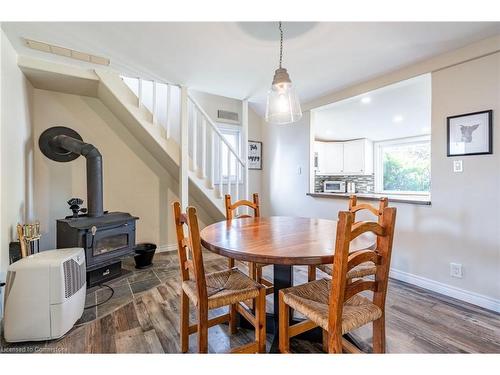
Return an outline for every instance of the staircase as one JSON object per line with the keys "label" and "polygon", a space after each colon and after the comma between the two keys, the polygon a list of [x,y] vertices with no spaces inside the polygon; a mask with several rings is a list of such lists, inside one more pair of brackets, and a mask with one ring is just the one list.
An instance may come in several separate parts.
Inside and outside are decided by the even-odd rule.
{"label": "staircase", "polygon": [[[182,150],[186,152],[189,183],[193,185],[217,207],[221,213],[225,214],[224,199],[224,194],[231,194],[234,200],[242,199],[248,195],[246,165],[242,156],[242,150],[236,149],[223,135],[216,124],[197,101],[185,88],[172,84],[129,77],[120,77],[123,83],[130,91],[126,93],[119,89],[112,90],[120,86],[115,75],[107,73],[96,72],[102,82],[120,101],[127,101],[131,104],[132,110],[142,116],[146,127],[150,129],[150,133],[159,143],[163,143],[168,154],[179,155],[179,159],[171,159],[182,169]],[[183,122],[186,122],[186,140],[182,135]],[[184,89],[188,94],[183,98]],[[187,113],[183,115],[183,107]],[[182,170],[180,177],[182,186]]]}
{"label": "staircase", "polygon": [[[188,197],[192,196],[200,203],[210,203],[204,207],[215,220],[225,217],[224,194],[231,194],[234,200],[245,199],[248,195],[248,172],[246,164],[246,146],[236,150],[219,130],[217,125],[189,92],[187,88],[174,84],[121,76],[114,71],[102,69],[88,70],[30,58],[20,58],[18,64],[23,72],[36,88],[46,89],[81,95],[95,96],[100,99],[127,128],[172,175],[179,180],[179,197],[184,208],[188,205]],[[240,145],[247,145],[248,109],[248,101],[242,101],[241,135]]]}

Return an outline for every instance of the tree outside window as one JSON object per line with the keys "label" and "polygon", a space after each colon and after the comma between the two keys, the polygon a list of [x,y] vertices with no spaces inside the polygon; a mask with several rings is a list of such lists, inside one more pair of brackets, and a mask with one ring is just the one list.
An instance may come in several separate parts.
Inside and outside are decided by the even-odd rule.
{"label": "tree outside window", "polygon": [[378,161],[379,166],[378,171],[380,175],[375,177],[378,181],[378,190],[385,192],[413,193],[418,194],[426,194],[430,192],[431,180],[430,169],[430,139],[422,140],[420,136],[417,140],[407,139],[400,142],[390,142],[379,144]]}

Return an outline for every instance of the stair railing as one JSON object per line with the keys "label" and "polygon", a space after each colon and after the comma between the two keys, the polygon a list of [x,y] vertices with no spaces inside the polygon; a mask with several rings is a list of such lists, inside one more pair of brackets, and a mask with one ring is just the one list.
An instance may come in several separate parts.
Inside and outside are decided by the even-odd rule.
{"label": "stair railing", "polygon": [[[244,151],[246,135],[240,141],[240,150],[236,150],[223,135],[216,124],[197,101],[189,93],[187,97],[188,113],[188,153],[191,160],[189,169],[196,173],[197,177],[204,180],[205,186],[210,189],[214,189],[217,198],[222,198],[226,194],[231,194],[234,200],[247,199],[247,175]],[[181,132],[182,112],[182,100],[181,87],[175,84],[144,79],[136,77],[121,76],[122,80],[137,97],[137,104],[139,108],[148,110],[151,116],[151,122],[162,129],[162,136],[168,140],[172,137],[172,130],[173,114],[177,109],[179,117],[178,131]],[[173,90],[179,90],[179,97],[178,108],[173,108]],[[177,140],[181,146],[182,140]]]}
{"label": "stair railing", "polygon": [[[220,199],[225,194],[232,194],[233,200],[246,199],[245,184],[245,163],[240,154],[240,150],[236,150],[223,135],[216,124],[196,100],[188,94],[189,106],[191,114],[190,119],[189,136],[190,142],[191,170],[197,173],[198,177],[206,179],[208,188],[216,188],[217,195]],[[222,157],[226,153],[226,158]]]}
{"label": "stair railing", "polygon": [[[144,108],[148,109],[152,116],[151,121],[154,125],[160,126],[166,139],[170,139],[172,135],[172,101],[173,89],[179,87],[178,85],[170,83],[144,79],[136,77],[120,76],[124,82],[132,91],[137,97],[137,104],[139,108]],[[163,95],[159,95],[161,91]]]}

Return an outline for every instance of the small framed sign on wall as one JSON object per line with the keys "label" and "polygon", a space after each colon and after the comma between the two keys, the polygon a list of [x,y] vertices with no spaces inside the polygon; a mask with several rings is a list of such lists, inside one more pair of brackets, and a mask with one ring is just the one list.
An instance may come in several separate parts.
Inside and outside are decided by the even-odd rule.
{"label": "small framed sign on wall", "polygon": [[262,142],[256,141],[248,141],[248,169],[253,170],[262,170]]}
{"label": "small framed sign on wall", "polygon": [[471,113],[447,117],[447,156],[458,156],[475,155],[492,154],[493,139],[492,134],[493,130],[492,115],[492,110]]}

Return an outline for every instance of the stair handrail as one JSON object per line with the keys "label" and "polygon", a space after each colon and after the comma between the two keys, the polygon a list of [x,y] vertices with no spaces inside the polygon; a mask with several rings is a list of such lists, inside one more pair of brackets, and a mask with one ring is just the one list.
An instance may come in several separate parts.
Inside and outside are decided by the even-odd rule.
{"label": "stair handrail", "polygon": [[220,131],[215,123],[201,106],[190,94],[188,94],[188,98],[209,124],[214,132],[219,136],[223,143],[227,146],[231,153],[235,156],[237,161],[241,164],[241,166],[245,167],[245,163],[244,162],[240,157],[239,155],[225,138]]}

